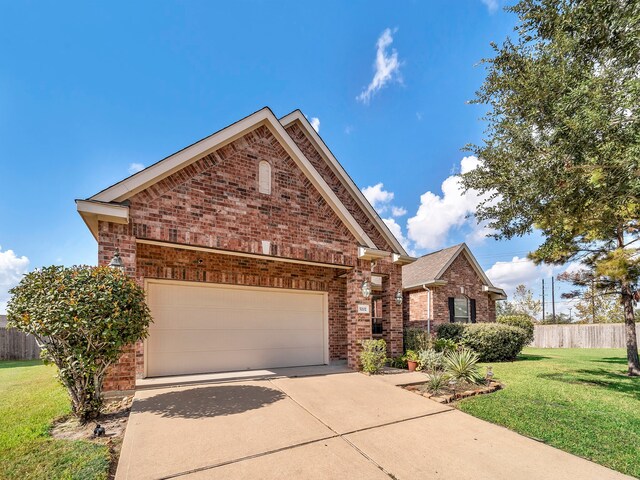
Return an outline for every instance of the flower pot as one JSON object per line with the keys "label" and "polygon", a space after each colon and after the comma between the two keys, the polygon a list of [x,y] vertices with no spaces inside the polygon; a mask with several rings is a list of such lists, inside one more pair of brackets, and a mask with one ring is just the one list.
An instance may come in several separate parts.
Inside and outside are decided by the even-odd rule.
{"label": "flower pot", "polygon": [[416,361],[408,360],[407,362],[408,366],[408,370],[411,372],[415,371],[418,365],[418,362]]}

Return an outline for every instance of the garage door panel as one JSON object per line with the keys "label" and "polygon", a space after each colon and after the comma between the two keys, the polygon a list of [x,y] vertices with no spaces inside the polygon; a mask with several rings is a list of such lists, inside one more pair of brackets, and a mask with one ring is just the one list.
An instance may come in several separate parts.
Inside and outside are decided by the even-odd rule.
{"label": "garage door panel", "polygon": [[283,330],[275,331],[255,330],[224,331],[222,335],[216,335],[214,331],[212,335],[206,335],[200,330],[165,330],[154,332],[154,336],[149,339],[148,345],[150,350],[155,353],[176,352],[213,351],[256,350],[291,348],[292,344],[301,348],[308,348],[323,347],[322,331],[317,330],[297,331]]}
{"label": "garage door panel", "polygon": [[146,346],[147,375],[152,376],[239,370],[250,368],[268,368],[322,364],[325,360],[326,350],[327,318],[325,294],[314,292],[182,283],[163,283],[154,281],[148,283],[148,302],[154,319]]}
{"label": "garage door panel", "polygon": [[322,325],[324,312],[309,312],[290,310],[277,311],[254,308],[235,309],[231,306],[223,309],[210,307],[177,307],[173,306],[155,310],[154,319],[154,329],[211,329],[215,330],[234,329],[275,329],[279,330],[286,329],[316,329]]}
{"label": "garage door panel", "polygon": [[[268,350],[253,352],[249,355],[245,355],[241,352],[234,353],[229,351],[207,352],[195,352],[187,356],[179,353],[169,353],[150,359],[149,376],[177,375],[187,373],[206,373],[212,371],[202,366],[214,363],[218,372],[268,368],[288,367],[292,365],[308,365],[307,360],[309,356],[309,349],[297,348],[291,348],[280,350]],[[321,348],[313,352],[317,355],[322,355]]]}

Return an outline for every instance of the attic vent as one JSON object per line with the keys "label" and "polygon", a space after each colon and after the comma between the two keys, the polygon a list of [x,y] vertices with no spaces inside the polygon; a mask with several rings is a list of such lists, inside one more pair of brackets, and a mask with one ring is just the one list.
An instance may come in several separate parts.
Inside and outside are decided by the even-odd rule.
{"label": "attic vent", "polygon": [[259,186],[259,192],[265,194],[271,194],[271,167],[268,162],[263,160],[259,164],[259,176],[258,180]]}

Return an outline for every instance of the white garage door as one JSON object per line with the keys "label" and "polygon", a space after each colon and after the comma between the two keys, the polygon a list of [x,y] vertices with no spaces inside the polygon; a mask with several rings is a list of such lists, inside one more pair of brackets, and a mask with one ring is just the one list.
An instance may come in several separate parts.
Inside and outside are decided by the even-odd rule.
{"label": "white garage door", "polygon": [[326,362],[327,317],[325,293],[315,292],[186,283],[147,281],[148,302],[154,321],[151,325],[145,351],[147,376],[157,376],[322,364]]}

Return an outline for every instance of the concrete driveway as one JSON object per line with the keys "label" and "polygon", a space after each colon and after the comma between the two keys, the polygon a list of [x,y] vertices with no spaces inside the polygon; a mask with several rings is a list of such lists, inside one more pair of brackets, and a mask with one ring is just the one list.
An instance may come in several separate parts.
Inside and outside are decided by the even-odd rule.
{"label": "concrete driveway", "polygon": [[282,370],[258,379],[143,390],[136,393],[115,479],[272,479],[293,478],[316,479],[501,479],[538,480],[575,478],[600,480],[630,478],[396,387],[393,380],[332,369],[311,368],[306,371],[316,375],[295,377]]}

